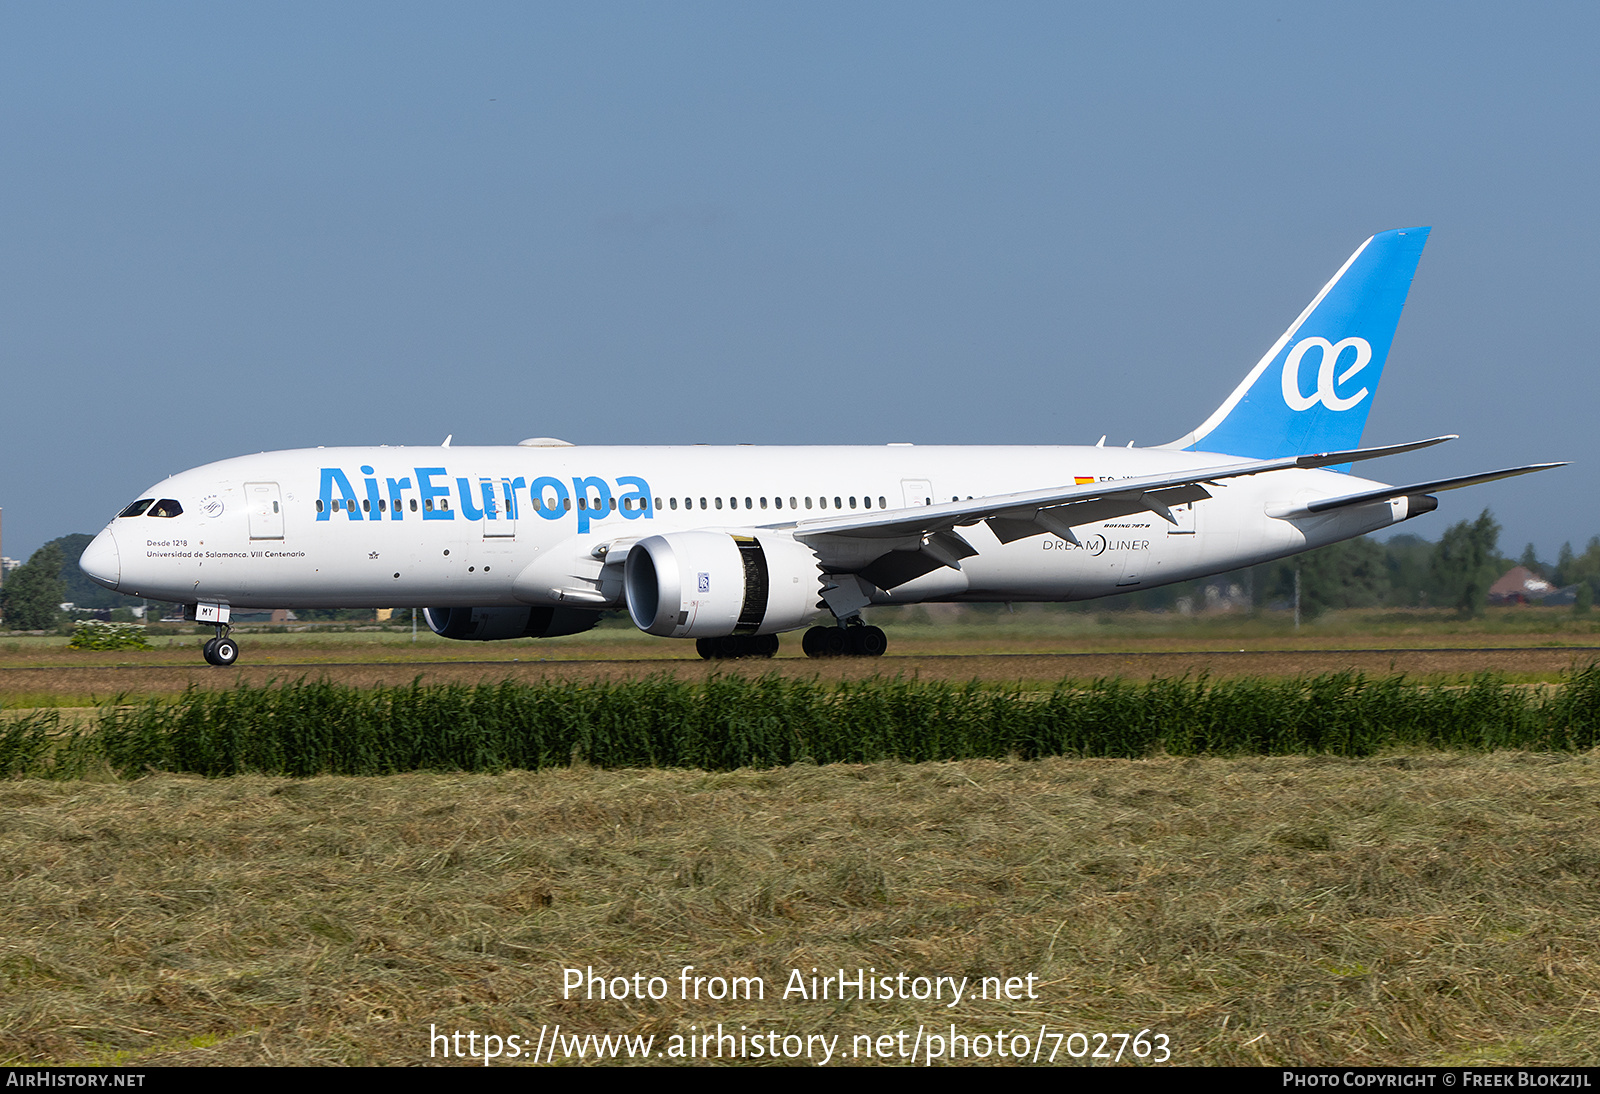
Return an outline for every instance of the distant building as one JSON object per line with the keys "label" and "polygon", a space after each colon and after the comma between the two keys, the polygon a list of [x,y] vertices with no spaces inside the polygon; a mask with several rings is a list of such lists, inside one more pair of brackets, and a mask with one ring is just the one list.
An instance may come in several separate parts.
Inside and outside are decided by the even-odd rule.
{"label": "distant building", "polygon": [[1551,583],[1541,578],[1525,567],[1517,566],[1506,572],[1491,586],[1488,595],[1488,602],[1495,605],[1560,604],[1570,604],[1575,600],[1576,585],[1559,589]]}

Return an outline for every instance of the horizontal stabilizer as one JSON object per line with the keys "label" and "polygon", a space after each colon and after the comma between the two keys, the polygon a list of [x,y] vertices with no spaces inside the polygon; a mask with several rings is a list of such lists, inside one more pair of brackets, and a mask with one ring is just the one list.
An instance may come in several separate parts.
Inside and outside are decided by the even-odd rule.
{"label": "horizontal stabilizer", "polygon": [[1385,487],[1355,494],[1319,500],[1282,511],[1269,511],[1269,515],[1285,519],[1327,512],[1354,505],[1414,495],[1425,495],[1460,488],[1563,466],[1565,462],[1529,465],[1490,472],[1401,486]]}

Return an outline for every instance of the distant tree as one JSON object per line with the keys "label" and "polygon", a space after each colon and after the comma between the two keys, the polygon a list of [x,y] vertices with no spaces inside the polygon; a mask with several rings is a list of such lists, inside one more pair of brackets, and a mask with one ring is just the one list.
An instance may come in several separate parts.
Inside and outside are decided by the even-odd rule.
{"label": "distant tree", "polygon": [[1295,570],[1298,565],[1301,575],[1301,610],[1304,617],[1313,618],[1325,611],[1375,606],[1386,602],[1390,587],[1384,547],[1366,536],[1328,546],[1272,564],[1268,596],[1292,603]]}
{"label": "distant tree", "polygon": [[1500,528],[1486,508],[1475,522],[1460,522],[1447,530],[1434,550],[1432,569],[1433,586],[1439,606],[1453,606],[1465,617],[1482,615],[1486,607],[1488,589],[1497,576],[1501,561],[1498,554],[1497,543]]}
{"label": "distant tree", "polygon": [[1587,615],[1592,608],[1594,596],[1591,585],[1586,581],[1578,584],[1573,605],[1573,610],[1575,615]]}
{"label": "distant tree", "polygon": [[1589,541],[1583,554],[1574,556],[1569,547],[1564,548],[1562,562],[1558,567],[1555,579],[1557,585],[1563,587],[1570,585],[1588,586],[1592,593],[1600,591],[1600,537],[1594,537]]}
{"label": "distant tree", "polygon": [[1569,541],[1563,544],[1558,554],[1558,558],[1554,574],[1552,579],[1557,586],[1562,587],[1573,583],[1568,576],[1576,556]]}
{"label": "distant tree", "polygon": [[1433,543],[1413,534],[1404,533],[1391,537],[1384,545],[1384,559],[1389,579],[1389,603],[1398,606],[1425,606],[1428,602],[1432,558],[1435,547]]}
{"label": "distant tree", "polygon": [[80,569],[79,560],[94,536],[84,533],[77,533],[59,537],[46,545],[58,545],[62,553],[62,564],[60,576],[67,589],[62,601],[72,603],[79,608],[108,609],[128,608],[143,602],[138,598],[110,590],[94,582]]}
{"label": "distant tree", "polygon": [[1302,589],[1302,610],[1312,615],[1331,609],[1370,607],[1383,603],[1390,586],[1382,546],[1370,538],[1359,537],[1310,552],[1301,557]]}
{"label": "distant tree", "polygon": [[27,563],[10,573],[0,591],[0,614],[9,630],[46,630],[56,626],[62,614],[59,607],[65,596],[65,586],[61,579],[62,553],[58,545],[48,544],[34,553]]}
{"label": "distant tree", "polygon": [[1526,546],[1518,563],[1537,576],[1545,578],[1547,568],[1538,560],[1534,544],[1530,542]]}

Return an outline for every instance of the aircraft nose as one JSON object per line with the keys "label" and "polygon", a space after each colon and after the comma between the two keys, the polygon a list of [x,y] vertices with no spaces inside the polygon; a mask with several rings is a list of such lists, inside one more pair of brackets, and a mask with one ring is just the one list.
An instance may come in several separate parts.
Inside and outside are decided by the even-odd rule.
{"label": "aircraft nose", "polygon": [[80,569],[94,581],[113,590],[117,589],[120,579],[120,556],[114,535],[109,528],[100,533],[86,548],[80,559]]}

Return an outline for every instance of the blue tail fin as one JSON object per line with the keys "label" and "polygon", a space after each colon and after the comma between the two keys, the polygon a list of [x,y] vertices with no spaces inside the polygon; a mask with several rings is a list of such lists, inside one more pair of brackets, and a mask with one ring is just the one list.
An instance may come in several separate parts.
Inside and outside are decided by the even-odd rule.
{"label": "blue tail fin", "polygon": [[1405,300],[1430,229],[1424,227],[1382,232],[1365,241],[1215,413],[1193,432],[1161,448],[1214,452],[1252,458],[1268,458],[1357,448]]}

